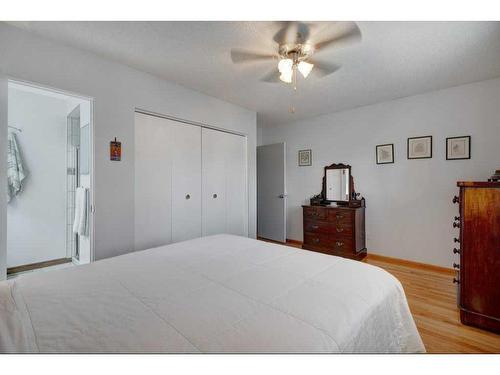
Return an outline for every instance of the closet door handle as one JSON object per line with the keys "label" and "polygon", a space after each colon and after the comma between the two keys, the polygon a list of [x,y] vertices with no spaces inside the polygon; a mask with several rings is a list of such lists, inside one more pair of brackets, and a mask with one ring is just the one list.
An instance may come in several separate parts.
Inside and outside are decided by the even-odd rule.
{"label": "closet door handle", "polygon": [[219,196],[217,194],[213,194],[213,198],[215,199]]}
{"label": "closet door handle", "polygon": [[191,198],[190,194],[186,194],[185,199],[188,200]]}

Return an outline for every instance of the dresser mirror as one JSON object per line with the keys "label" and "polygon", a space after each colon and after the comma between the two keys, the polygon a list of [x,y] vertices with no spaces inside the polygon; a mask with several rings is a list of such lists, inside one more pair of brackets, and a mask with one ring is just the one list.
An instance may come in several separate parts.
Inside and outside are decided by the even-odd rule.
{"label": "dresser mirror", "polygon": [[325,202],[334,202],[340,205],[344,204],[348,205],[353,196],[353,192],[354,188],[353,183],[353,179],[351,173],[351,166],[343,164],[333,164],[324,168],[323,186],[322,195]]}

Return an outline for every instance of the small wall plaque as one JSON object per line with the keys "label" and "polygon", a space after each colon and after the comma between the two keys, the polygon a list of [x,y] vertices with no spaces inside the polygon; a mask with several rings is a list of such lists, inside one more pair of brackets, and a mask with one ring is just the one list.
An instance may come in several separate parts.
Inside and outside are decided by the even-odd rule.
{"label": "small wall plaque", "polygon": [[298,165],[301,166],[312,166],[312,152],[309,148],[308,150],[299,150],[298,153]]}
{"label": "small wall plaque", "polygon": [[116,136],[113,142],[112,140],[110,143],[110,160],[113,161],[121,161],[121,142],[117,141],[117,140]]}

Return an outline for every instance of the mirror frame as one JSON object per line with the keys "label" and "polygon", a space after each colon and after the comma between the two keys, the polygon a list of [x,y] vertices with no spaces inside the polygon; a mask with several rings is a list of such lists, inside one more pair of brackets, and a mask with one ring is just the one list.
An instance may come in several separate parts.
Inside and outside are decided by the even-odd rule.
{"label": "mirror frame", "polygon": [[[340,205],[348,205],[353,198],[354,186],[354,182],[352,174],[351,165],[346,165],[342,163],[335,163],[324,167],[324,174],[322,184],[322,193],[321,193],[323,201],[329,203],[334,202]],[[327,171],[331,169],[348,169],[350,178],[349,179],[349,200],[326,200],[326,179]]]}

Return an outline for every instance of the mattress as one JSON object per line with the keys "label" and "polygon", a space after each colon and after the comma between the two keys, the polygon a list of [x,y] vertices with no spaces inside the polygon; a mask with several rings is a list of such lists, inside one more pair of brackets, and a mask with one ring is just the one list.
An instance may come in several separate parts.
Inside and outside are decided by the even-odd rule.
{"label": "mattress", "polygon": [[382,269],[359,262],[237,236],[217,235],[150,249],[71,268],[25,275],[0,283],[0,352],[83,353],[112,352],[201,353],[381,353],[424,352],[424,347],[409,310],[403,289],[399,281]]}

